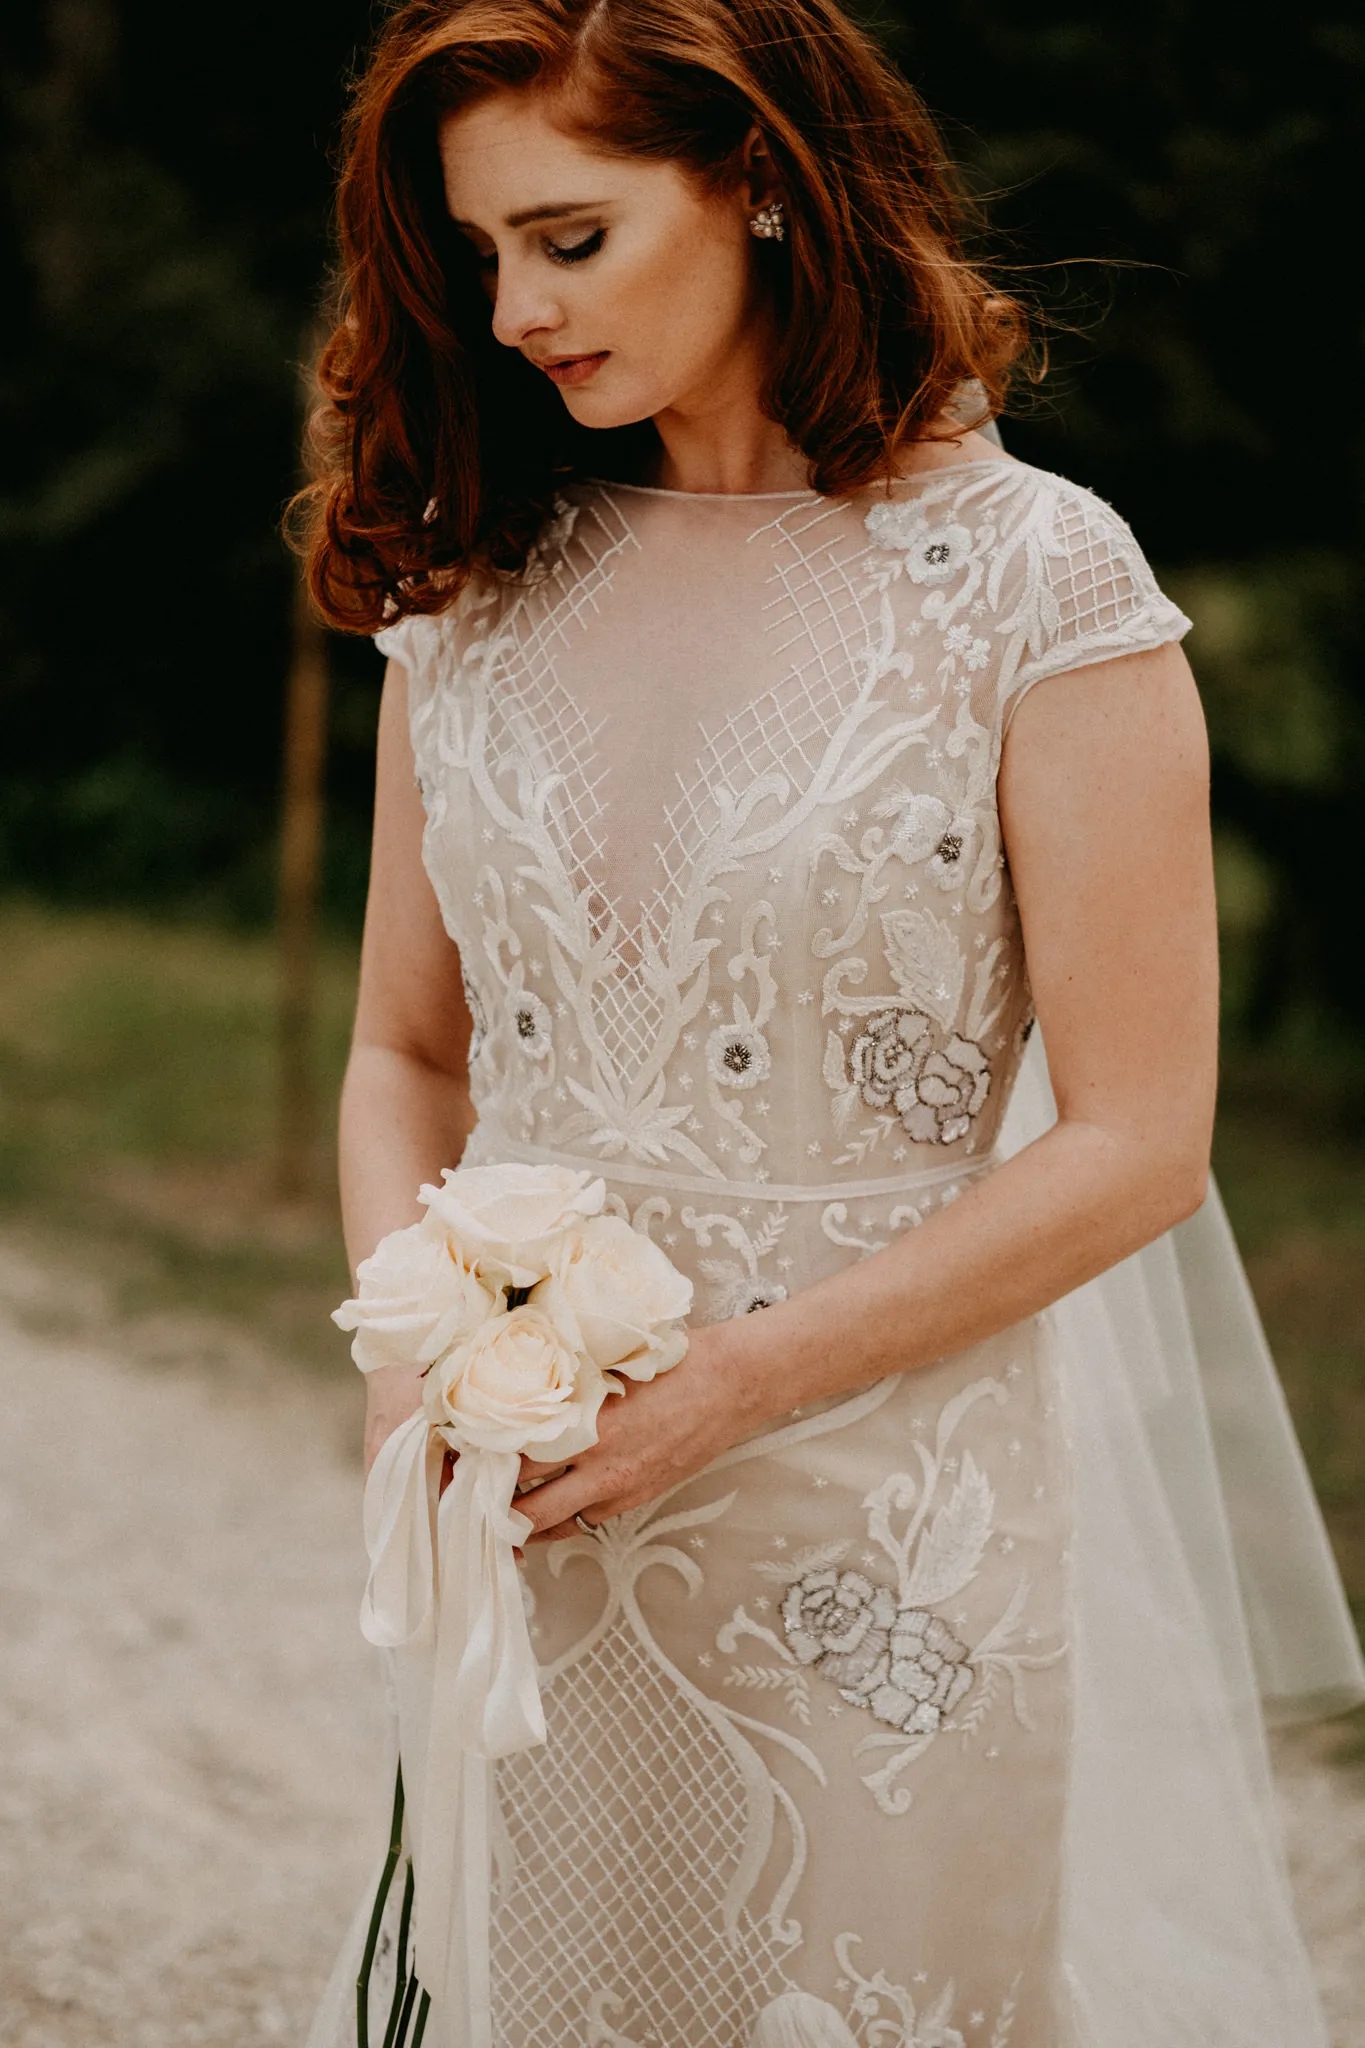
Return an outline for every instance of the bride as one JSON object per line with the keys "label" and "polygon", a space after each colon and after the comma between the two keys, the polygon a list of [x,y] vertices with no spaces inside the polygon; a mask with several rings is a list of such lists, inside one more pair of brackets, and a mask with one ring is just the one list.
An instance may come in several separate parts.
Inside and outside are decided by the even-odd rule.
{"label": "bride", "polygon": [[[1318,2048],[1325,2031],[1289,1902],[1268,1789],[1263,1716],[1336,1711],[1365,1695],[1338,1581],[1207,1173],[1216,1066],[1216,958],[1204,730],[1176,610],[1120,516],[1082,487],[1009,458],[992,430],[1024,342],[1022,318],[963,253],[964,208],[925,109],[831,0],[408,0],[387,23],[356,93],[339,201],[345,302],[325,359],[309,574],[324,614],[386,651],[372,881],[342,1133],[343,1204],[352,1259],[416,1216],[415,1190],[450,1164],[512,1159],[584,1166],[696,1283],[684,1363],[608,1404],[598,1445],[561,1469],[525,1462],[523,1584],[542,1672],[549,1742],[499,1764],[491,2039],[515,2048]],[[313,2044],[471,2044],[411,1975],[412,1850],[421,1864],[420,1656],[395,1652],[391,1673],[407,1809],[315,2023]],[[366,1459],[419,1404],[419,1382],[398,1367],[370,1375]]]}

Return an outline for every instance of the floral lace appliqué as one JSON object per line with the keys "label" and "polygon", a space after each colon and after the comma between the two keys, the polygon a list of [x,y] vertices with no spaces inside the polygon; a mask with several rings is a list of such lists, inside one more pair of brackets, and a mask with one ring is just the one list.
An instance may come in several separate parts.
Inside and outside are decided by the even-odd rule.
{"label": "floral lace appliqu\u00e9", "polygon": [[971,1646],[934,1609],[961,1596],[977,1576],[995,1527],[996,1490],[970,1451],[957,1455],[951,1445],[964,1419],[979,1402],[1007,1402],[1008,1390],[997,1378],[972,1381],[946,1403],[938,1418],[933,1449],[918,1443],[921,1473],[894,1471],[864,1500],[868,1538],[895,1569],[895,1587],[841,1564],[854,1539],[840,1538],[796,1551],[787,1563],[758,1559],[753,1569],[786,1585],[780,1607],[782,1638],[740,1605],[717,1633],[717,1648],[733,1657],[746,1637],[764,1642],[779,1662],[735,1665],[724,1682],[745,1690],[780,1691],[793,1718],[808,1726],[814,1703],[808,1681],[815,1676],[890,1732],[865,1734],[854,1747],[859,1757],[890,1748],[892,1755],[862,1778],[881,1810],[896,1817],[909,1809],[912,1794],[897,1778],[953,1728],[970,1741],[986,1717],[1002,1676],[1010,1682],[1015,1718],[1025,1729],[1031,1726],[1023,1688],[1025,1671],[1048,1667],[1065,1654],[1065,1645],[1038,1654],[1016,1648],[1032,1581],[1022,1572],[1000,1616]]}
{"label": "floral lace appliqu\u00e9", "polygon": [[706,1047],[707,1066],[713,1079],[723,1086],[747,1090],[770,1076],[772,1070],[771,1053],[766,1036],[750,1021],[737,997],[734,1003],[739,1014],[733,1023],[717,1026],[709,1035]]}
{"label": "floral lace appliqu\u00e9", "polygon": [[974,817],[968,812],[956,809],[930,793],[913,791],[901,786],[887,791],[872,807],[872,816],[893,819],[888,853],[907,866],[924,864],[931,879],[943,891],[960,889],[967,879],[978,833]]}
{"label": "floral lace appliqu\u00e9", "polygon": [[828,1569],[808,1573],[790,1587],[782,1605],[783,1628],[796,1658],[835,1684],[844,1698],[894,1728],[932,1734],[973,1684],[967,1649],[937,1617],[925,1610],[897,1607],[893,1594],[857,1572]]}
{"label": "floral lace appliqu\u00e9", "polygon": [[941,1048],[934,1046],[931,1020],[918,1011],[897,1008],[872,1015],[850,1049],[848,1079],[868,1106],[878,1110],[893,1109],[909,1136],[917,1142],[950,1144],[967,1135],[973,1121],[986,1102],[990,1086],[990,1065],[980,1046],[954,1033]]}
{"label": "floral lace appliqu\u00e9", "polygon": [[901,555],[904,573],[916,584],[947,583],[972,558],[974,545],[972,532],[956,521],[933,526],[918,503],[912,502],[874,504],[865,517],[866,528],[877,546]]}
{"label": "floral lace appliqu\u00e9", "polygon": [[538,1060],[546,1058],[551,1048],[552,1021],[547,1005],[531,991],[523,990],[516,995],[513,1005],[513,1026],[520,1049],[531,1058]]}

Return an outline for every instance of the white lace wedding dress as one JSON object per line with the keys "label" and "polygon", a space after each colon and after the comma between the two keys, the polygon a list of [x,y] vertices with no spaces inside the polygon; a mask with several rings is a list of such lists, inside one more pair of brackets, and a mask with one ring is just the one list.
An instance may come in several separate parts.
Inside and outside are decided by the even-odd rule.
{"label": "white lace wedding dress", "polygon": [[[1323,2048],[1325,2038],[1279,1861],[1251,1663],[1284,1705],[1341,1706],[1361,1694],[1362,1672],[1300,1463],[1263,1372],[1254,1528],[1239,1526],[1231,1425],[1210,1438],[1178,1274],[1178,1240],[1147,1259],[970,1351],[792,1416],[653,1505],[529,1556],[524,1577],[548,1713],[549,1743],[497,1766],[503,1828],[494,1906],[494,2022],[498,2048]],[[1002,853],[994,790],[1004,731],[1025,690],[1040,679],[1184,633],[1122,520],[1084,489],[1006,458],[961,463],[844,501],[793,492],[736,498],[574,484],[524,576],[485,582],[442,618],[401,622],[379,640],[407,669],[428,871],[462,961],[476,1029],[469,1072],[479,1120],[465,1160],[560,1160],[602,1172],[612,1208],[650,1231],[696,1283],[696,1320],[734,1316],[790,1295],[918,1225],[1039,1126],[1001,1133],[1032,1015],[1019,924]],[[400,2011],[406,1957],[395,1881],[370,1982],[371,2039]],[[355,1970],[371,1907],[367,1899],[312,2035],[314,2048],[356,2041]],[[421,1657],[398,1653],[391,1676],[403,1715],[419,1713]],[[423,1810],[416,1744],[404,1744],[409,1823]],[[433,2008],[427,2048],[462,2048]],[[1244,1299],[1213,1323],[1251,1330]]]}

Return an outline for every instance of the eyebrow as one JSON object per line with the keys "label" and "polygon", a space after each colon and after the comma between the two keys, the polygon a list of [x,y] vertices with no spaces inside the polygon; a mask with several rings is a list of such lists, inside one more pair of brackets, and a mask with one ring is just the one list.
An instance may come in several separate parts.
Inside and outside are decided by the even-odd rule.
{"label": "eyebrow", "polygon": [[[580,212],[600,209],[604,202],[598,201],[581,201],[577,202],[551,202],[523,209],[506,216],[505,224],[512,229],[535,223],[556,219]],[[473,223],[456,219],[454,225],[465,230],[474,227]]]}

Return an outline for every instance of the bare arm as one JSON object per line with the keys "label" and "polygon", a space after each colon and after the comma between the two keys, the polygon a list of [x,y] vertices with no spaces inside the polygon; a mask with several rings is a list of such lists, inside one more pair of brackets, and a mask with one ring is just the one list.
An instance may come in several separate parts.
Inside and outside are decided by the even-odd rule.
{"label": "bare arm", "polygon": [[[475,1119],[468,1092],[467,1061],[472,1022],[465,999],[457,950],[447,935],[420,855],[424,813],[415,781],[407,721],[407,678],[400,664],[390,663],[384,688],[379,727],[374,838],[354,1035],[341,1097],[340,1176],[344,1229],[352,1270],[388,1232],[418,1219],[418,1185],[439,1179],[440,1168],[457,1164]],[[415,1374],[392,1369],[367,1376],[366,1470],[385,1436],[419,1406],[421,1384]]]}
{"label": "bare arm", "polygon": [[697,1332],[682,1366],[604,1410],[600,1444],[536,1496],[535,1518],[542,1533],[589,1506],[595,1519],[652,1498],[745,1433],[813,1400],[862,1387],[892,1371],[918,1368],[1024,1319],[1159,1235],[1198,1206],[1205,1188],[1215,1092],[1217,961],[1203,718],[1186,660],[1175,647],[1101,663],[1036,685],[1019,709],[1006,743],[999,784],[1002,822],[1059,1112],[1057,1126],[922,1226],[783,1303]]}

